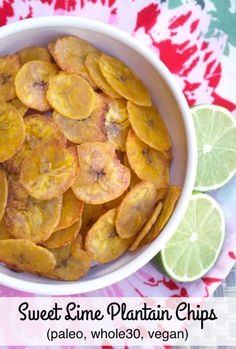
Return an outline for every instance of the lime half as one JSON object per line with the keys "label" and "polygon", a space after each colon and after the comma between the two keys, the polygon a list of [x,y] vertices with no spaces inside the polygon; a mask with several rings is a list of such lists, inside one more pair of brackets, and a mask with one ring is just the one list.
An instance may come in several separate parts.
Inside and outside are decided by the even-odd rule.
{"label": "lime half", "polygon": [[172,237],[159,254],[155,257],[153,261],[160,269],[164,273],[174,280],[182,282],[191,282],[201,277],[209,271],[216,261],[218,257],[223,244],[225,231],[225,223],[222,211],[218,203],[207,194],[194,194],[191,198],[185,215],[179,226]]}
{"label": "lime half", "polygon": [[199,105],[191,109],[197,137],[198,149],[198,164],[195,185],[195,189],[203,192],[217,189],[221,187],[229,181],[233,177],[236,172],[236,120],[232,114],[226,109],[222,107],[214,105]]}

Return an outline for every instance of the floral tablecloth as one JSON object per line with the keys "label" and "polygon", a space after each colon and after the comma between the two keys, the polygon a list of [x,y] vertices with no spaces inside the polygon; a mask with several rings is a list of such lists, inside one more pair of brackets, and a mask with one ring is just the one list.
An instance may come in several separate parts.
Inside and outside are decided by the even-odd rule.
{"label": "floral tablecloth", "polygon": [[[167,66],[177,79],[183,91],[190,106],[201,103],[213,103],[221,105],[236,113],[235,95],[236,87],[236,0],[168,0],[34,0],[0,0],[0,26],[27,18],[34,17],[56,15],[69,15],[93,19],[108,23],[125,31],[139,40],[157,55]],[[211,295],[220,282],[227,276],[236,259],[236,177],[229,184],[220,190],[210,193],[222,206],[226,219],[226,238],[223,250],[217,263],[207,275],[200,280],[189,284],[176,283],[161,275],[150,263],[134,274],[121,282],[97,291],[85,294],[91,296],[167,296],[171,295],[182,296],[204,296]],[[18,296],[27,294],[0,285],[0,296]]]}

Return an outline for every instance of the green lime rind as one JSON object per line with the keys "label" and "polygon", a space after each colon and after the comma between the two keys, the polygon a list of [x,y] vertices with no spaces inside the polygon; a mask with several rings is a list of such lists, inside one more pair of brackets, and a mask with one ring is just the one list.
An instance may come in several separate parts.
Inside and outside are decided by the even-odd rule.
{"label": "green lime rind", "polygon": [[191,198],[185,215],[179,226],[169,241],[153,260],[153,262],[158,269],[172,279],[179,282],[191,282],[200,278],[210,270],[217,260],[224,242],[225,230],[225,222],[223,213],[218,203],[207,194],[194,194]]}
{"label": "green lime rind", "polygon": [[217,189],[226,184],[236,173],[236,120],[232,114],[225,108],[215,105],[199,105],[192,108],[191,109],[196,132],[198,147],[198,162],[197,171],[194,189],[201,192],[205,192]]}

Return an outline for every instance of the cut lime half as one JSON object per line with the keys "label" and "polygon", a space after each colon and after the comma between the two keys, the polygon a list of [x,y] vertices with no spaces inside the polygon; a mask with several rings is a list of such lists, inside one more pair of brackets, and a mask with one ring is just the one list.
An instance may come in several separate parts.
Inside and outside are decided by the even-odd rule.
{"label": "cut lime half", "polygon": [[174,280],[182,282],[191,282],[201,277],[208,272],[215,263],[221,250],[223,244],[225,232],[225,223],[223,213],[217,202],[207,194],[194,194],[191,198],[187,210],[183,219],[172,237],[161,251],[153,260],[154,264],[159,266],[160,270]]}
{"label": "cut lime half", "polygon": [[236,173],[236,120],[232,114],[225,108],[215,105],[199,105],[191,109],[196,132],[198,147],[198,161],[197,172],[194,189],[203,192],[217,189],[226,184]]}

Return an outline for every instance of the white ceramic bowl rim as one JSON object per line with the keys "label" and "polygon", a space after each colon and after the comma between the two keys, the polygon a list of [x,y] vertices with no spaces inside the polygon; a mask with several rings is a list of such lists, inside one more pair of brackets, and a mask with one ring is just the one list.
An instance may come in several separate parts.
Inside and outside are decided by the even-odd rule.
{"label": "white ceramic bowl rim", "polygon": [[42,286],[38,283],[18,279],[8,275],[4,275],[0,273],[0,282],[9,287],[16,288],[20,290],[43,295],[67,295],[96,290],[107,286],[117,282],[127,277],[142,267],[156,255],[157,251],[157,244],[162,247],[168,241],[179,223],[187,207],[193,189],[195,178],[197,162],[197,149],[195,131],[189,108],[182,92],[177,82],[174,77],[163,63],[158,59],[156,55],[142,45],[128,34],[109,25],[92,20],[75,17],[63,16],[57,16],[53,17],[43,17],[25,20],[0,28],[0,39],[29,29],[33,30],[45,27],[64,27],[68,28],[73,27],[95,31],[104,35],[104,33],[112,38],[125,44],[145,58],[157,71],[170,88],[179,106],[184,123],[186,137],[186,141],[188,154],[187,153],[186,175],[181,196],[177,204],[174,212],[171,218],[167,224],[168,228],[165,234],[161,234],[156,241],[152,242],[141,254],[121,268],[106,275],[98,277],[96,280],[87,280],[81,284],[72,282],[60,284],[55,284]]}

